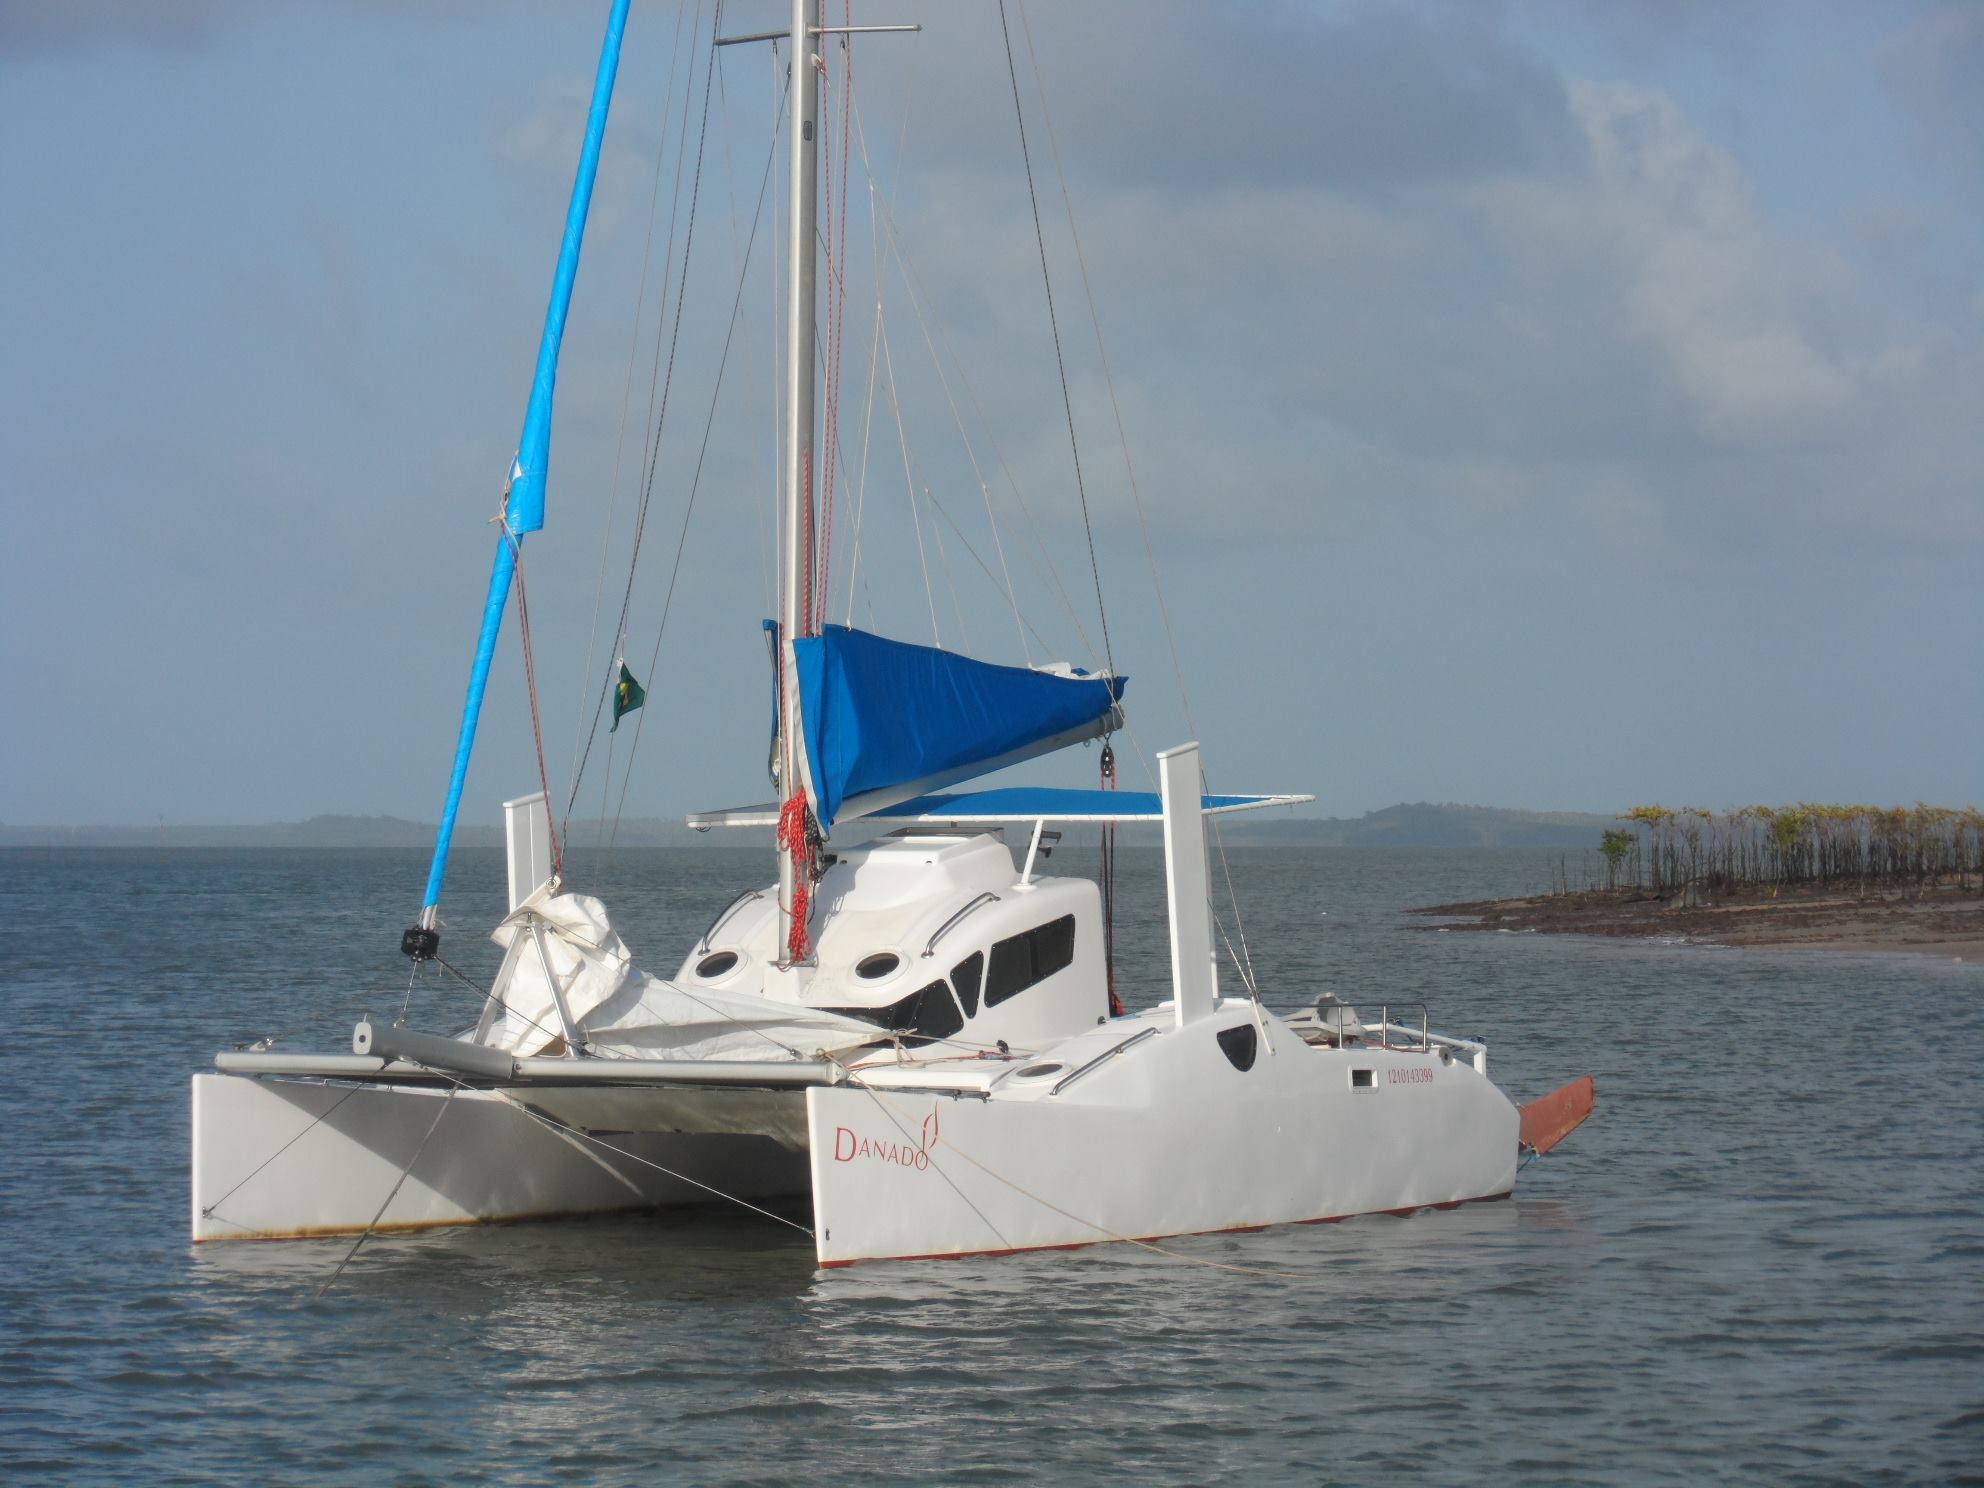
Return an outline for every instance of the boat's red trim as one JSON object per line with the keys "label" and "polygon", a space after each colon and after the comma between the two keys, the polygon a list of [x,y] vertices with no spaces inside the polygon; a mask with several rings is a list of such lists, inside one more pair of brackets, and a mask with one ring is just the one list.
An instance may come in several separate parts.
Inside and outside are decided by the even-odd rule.
{"label": "boat's red trim", "polygon": [[[837,1269],[874,1261],[919,1261],[991,1259],[1038,1252],[1079,1250],[1112,1243],[1148,1243],[1197,1235],[1256,1233],[1279,1226],[1243,1225],[1207,1231],[1175,1232],[1137,1237],[1000,1249],[981,1249],[956,1252],[866,1257],[818,1262],[819,1269]],[[1405,1217],[1426,1209],[1451,1210],[1470,1203],[1494,1202],[1511,1198],[1513,1190],[1470,1198],[1390,1210],[1353,1212],[1285,1222],[1304,1225],[1334,1223],[1349,1219],[1376,1215]]]}

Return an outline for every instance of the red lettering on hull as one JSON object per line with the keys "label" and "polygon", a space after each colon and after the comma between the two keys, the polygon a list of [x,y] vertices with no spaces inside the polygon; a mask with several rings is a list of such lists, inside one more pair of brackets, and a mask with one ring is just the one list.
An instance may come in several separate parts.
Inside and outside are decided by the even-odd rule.
{"label": "red lettering on hull", "polygon": [[921,1148],[896,1141],[876,1141],[844,1127],[835,1127],[834,1161],[843,1163],[861,1160],[872,1161],[920,1172],[929,1169],[929,1154]]}

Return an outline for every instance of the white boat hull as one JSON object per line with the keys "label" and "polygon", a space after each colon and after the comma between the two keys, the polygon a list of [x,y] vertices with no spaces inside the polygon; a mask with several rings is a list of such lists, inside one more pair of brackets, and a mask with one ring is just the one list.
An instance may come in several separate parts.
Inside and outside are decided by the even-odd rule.
{"label": "white boat hull", "polygon": [[[1276,1017],[1230,1000],[1180,1028],[1165,1008],[1100,1026],[1024,1062],[870,1067],[843,1084],[799,1089],[538,1086],[504,1091],[426,1086],[201,1074],[193,1078],[193,1232],[195,1240],[300,1237],[647,1209],[717,1200],[812,1195],[817,1258],[828,1267],[858,1260],[991,1254],[1313,1221],[1503,1197],[1513,1189],[1519,1146],[1517,1109],[1470,1062],[1425,1048],[1314,1047]],[[1265,1032],[1245,1070],[1221,1049],[1220,1033]]]}
{"label": "white boat hull", "polygon": [[[1262,1048],[1249,1071],[1234,1069],[1215,1040],[1219,1030],[1254,1022],[1243,1004],[1225,1003],[1218,1014],[1173,1030],[1163,1013],[1160,1031],[1052,1095],[1064,1073],[1038,1077],[1038,1095],[1007,1094],[1011,1076],[987,1099],[842,1087],[807,1092],[816,1235],[822,1265],[866,1259],[989,1254],[1315,1221],[1504,1197],[1513,1189],[1518,1156],[1519,1113],[1501,1092],[1464,1060],[1444,1060],[1435,1051],[1311,1048],[1275,1019],[1266,1019],[1275,1053]],[[1079,1050],[1054,1050],[1065,1071],[1080,1069]],[[1096,1032],[1121,1041],[1126,1022]],[[1369,1070],[1370,1084],[1352,1085],[1357,1070]]]}
{"label": "white boat hull", "polygon": [[[307,1237],[638,1210],[738,1197],[755,1200],[806,1193],[806,1155],[762,1132],[770,1128],[799,1141],[803,1116],[797,1093],[758,1091],[534,1090],[522,1098],[465,1088],[449,1099],[446,1086],[357,1085],[202,1073],[193,1077],[191,1221],[194,1241]],[[559,1129],[585,1127],[589,1138]]]}

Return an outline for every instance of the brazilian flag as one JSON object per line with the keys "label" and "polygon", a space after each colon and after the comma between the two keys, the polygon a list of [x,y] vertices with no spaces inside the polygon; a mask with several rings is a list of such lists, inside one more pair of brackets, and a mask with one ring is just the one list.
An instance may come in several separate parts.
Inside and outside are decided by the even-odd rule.
{"label": "brazilian flag", "polygon": [[645,690],[637,681],[623,661],[620,666],[618,679],[614,689],[613,722],[609,732],[617,730],[618,723],[623,716],[641,707],[645,700]]}

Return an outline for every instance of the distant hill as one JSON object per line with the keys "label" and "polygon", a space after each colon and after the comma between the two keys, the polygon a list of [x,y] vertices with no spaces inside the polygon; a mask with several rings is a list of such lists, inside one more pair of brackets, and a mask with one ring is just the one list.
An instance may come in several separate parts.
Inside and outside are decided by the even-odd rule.
{"label": "distant hill", "polygon": [[[1451,804],[1399,804],[1355,818],[1323,818],[1267,813],[1224,816],[1220,820],[1221,837],[1227,844],[1352,847],[1593,847],[1614,818],[1584,813],[1523,811]],[[343,848],[427,848],[433,843],[434,826],[387,816],[318,815],[306,821],[246,826],[27,826],[0,824],[0,847],[132,848],[136,847]],[[765,833],[749,831],[698,833],[671,819],[624,819],[612,835],[617,846],[758,845]],[[454,842],[463,847],[500,847],[503,836],[496,825],[457,826]],[[583,848],[601,840],[598,822],[568,823],[568,838]],[[1134,842],[1158,841],[1157,828],[1147,825],[1125,833]]]}

